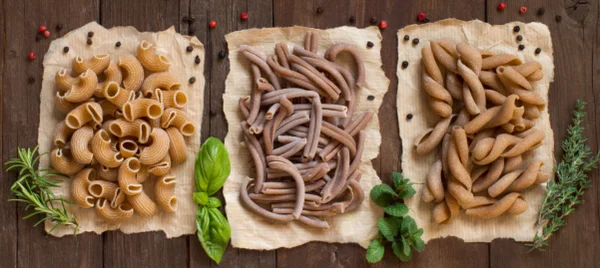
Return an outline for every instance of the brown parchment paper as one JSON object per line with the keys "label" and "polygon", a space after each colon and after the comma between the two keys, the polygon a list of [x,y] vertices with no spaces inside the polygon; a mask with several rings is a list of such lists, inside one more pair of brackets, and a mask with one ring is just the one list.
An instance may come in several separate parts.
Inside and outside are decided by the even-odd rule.
{"label": "brown parchment paper", "polygon": [[[513,238],[518,241],[531,241],[538,229],[535,225],[538,210],[545,191],[546,183],[534,186],[523,192],[529,207],[527,211],[517,216],[501,216],[495,219],[483,220],[466,216],[463,211],[454,221],[446,225],[435,224],[431,218],[434,203],[426,203],[421,200],[422,191],[427,173],[438,155],[437,150],[423,156],[416,156],[414,143],[417,138],[426,128],[434,126],[437,117],[429,108],[421,85],[422,65],[421,48],[429,46],[429,41],[445,38],[457,42],[466,42],[482,50],[489,50],[496,53],[508,53],[518,56],[523,62],[538,61],[543,65],[544,78],[533,84],[533,90],[537,92],[548,102],[548,88],[554,77],[553,50],[549,29],[546,25],[539,23],[526,23],[516,22],[494,26],[477,20],[467,22],[454,19],[449,19],[433,23],[407,26],[398,32],[398,91],[397,102],[400,133],[403,148],[402,161],[403,172],[414,183],[417,194],[405,201],[409,208],[409,213],[424,230],[423,240],[427,241],[438,237],[455,236],[467,242],[489,242],[495,238]],[[537,121],[535,127],[545,132],[545,138],[542,145],[526,155],[525,159],[541,159],[544,163],[542,170],[551,174],[553,180],[553,148],[554,140],[549,118],[548,107],[545,107]],[[402,69],[400,63],[405,60],[410,63],[409,67]],[[521,29],[519,33],[514,33],[512,28],[518,24]],[[412,45],[412,38],[420,38],[420,44]],[[521,42],[517,42],[515,37],[519,34],[525,39]],[[403,41],[404,35],[410,35],[411,41]],[[543,53],[535,55],[534,50],[539,47]],[[405,119],[409,112],[415,116],[410,120]],[[518,44],[526,45],[523,51],[518,50]]]}
{"label": "brown parchment paper", "polygon": [[[119,224],[108,223],[92,209],[84,209],[74,205],[69,206],[69,211],[75,215],[81,226],[78,232],[94,232],[99,234],[105,231],[119,229],[125,233],[134,233],[163,230],[168,238],[194,233],[196,229],[195,224],[195,216],[196,206],[191,198],[194,187],[194,166],[195,158],[200,146],[200,131],[202,116],[205,80],[203,76],[204,62],[204,45],[195,37],[184,36],[175,32],[173,27],[161,32],[138,32],[134,27],[118,27],[106,29],[95,22],[91,22],[52,42],[43,62],[44,69],[40,101],[40,124],[38,132],[38,141],[41,152],[49,152],[52,148],[52,135],[55,127],[65,116],[55,108],[55,75],[60,68],[72,69],[72,61],[77,55],[87,59],[97,54],[110,54],[113,62],[117,62],[120,55],[135,54],[136,49],[141,41],[146,40],[155,45],[158,52],[167,56],[172,63],[169,70],[182,84],[181,88],[188,96],[187,112],[198,129],[193,136],[186,138],[188,156],[186,162],[178,165],[172,169],[172,174],[177,177],[176,194],[178,201],[178,210],[174,213],[168,213],[160,209],[156,215],[146,218],[136,215],[132,218]],[[70,179],[65,179],[62,187],[55,190],[56,195],[70,197]],[[144,184],[144,190],[152,199],[154,194],[154,179],[149,179]],[[73,229],[60,227],[50,234],[57,236],[73,234]],[[93,45],[86,45],[88,31],[94,31]],[[40,162],[41,166],[49,166],[49,157],[43,157]],[[203,63],[197,65],[193,63],[197,54]],[[195,84],[189,84],[188,79],[193,76],[197,78]],[[47,231],[54,225],[46,221],[45,227]],[[195,49],[190,53],[185,50],[189,44]],[[62,53],[65,46],[70,48],[69,53]],[[121,47],[117,48],[114,43],[121,41]]]}
{"label": "brown parchment paper", "polygon": [[[249,152],[242,144],[243,138],[240,126],[241,120],[237,104],[240,97],[249,95],[252,88],[249,63],[239,52],[239,46],[246,43],[267,55],[273,54],[275,43],[287,42],[290,49],[295,45],[302,46],[305,33],[314,32],[320,34],[319,54],[323,55],[327,48],[336,43],[349,43],[358,47],[365,61],[366,77],[366,86],[357,91],[357,112],[368,110],[378,111],[389,85],[389,81],[381,68],[382,64],[380,53],[382,36],[376,27],[361,29],[346,27],[324,30],[300,27],[282,28],[254,29],[236,32],[226,35],[229,50],[230,70],[226,82],[226,90],[223,96],[225,113],[229,130],[225,140],[225,145],[230,154],[232,170],[223,190],[226,201],[226,211],[231,227],[231,242],[234,247],[252,249],[273,249],[282,247],[290,248],[312,241],[347,243],[358,243],[365,248],[377,232],[376,222],[383,212],[368,198],[370,189],[381,182],[370,162],[378,155],[381,141],[377,114],[367,127],[367,146],[361,160],[360,169],[363,175],[360,184],[365,193],[365,199],[359,209],[350,213],[335,216],[328,220],[331,227],[326,230],[312,229],[297,222],[286,224],[277,224],[269,222],[245,209],[240,202],[239,193],[242,181],[254,175]],[[352,59],[346,55],[339,54],[339,61],[355,69]],[[367,41],[374,42],[374,47],[370,49],[365,48]],[[367,100],[368,95],[376,96],[372,102]]]}

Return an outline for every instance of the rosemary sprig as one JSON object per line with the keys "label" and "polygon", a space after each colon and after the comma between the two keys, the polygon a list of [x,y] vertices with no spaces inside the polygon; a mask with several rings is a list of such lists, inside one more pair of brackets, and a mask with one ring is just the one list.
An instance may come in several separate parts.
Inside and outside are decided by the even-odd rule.
{"label": "rosemary sprig", "polygon": [[600,160],[600,153],[594,156],[592,154],[592,150],[586,143],[586,139],[583,135],[584,128],[582,124],[583,120],[586,115],[584,111],[586,103],[578,99],[577,101],[572,123],[568,129],[568,135],[562,144],[563,154],[562,161],[554,167],[558,180],[547,183],[547,191],[542,203],[537,222],[538,225],[543,225],[542,234],[536,233],[533,243],[528,244],[533,249],[544,250],[544,247],[548,246],[548,240],[554,232],[566,224],[565,218],[574,211],[576,205],[582,203],[582,196],[585,190],[591,186],[591,179],[589,179],[587,173],[596,168]]}
{"label": "rosemary sprig", "polygon": [[8,200],[27,204],[26,210],[33,209],[33,211],[22,218],[27,219],[37,215],[42,215],[42,219],[35,223],[36,226],[47,220],[57,224],[49,231],[50,233],[58,227],[62,225],[69,225],[74,227],[74,234],[76,234],[79,227],[76,218],[68,213],[65,204],[70,202],[61,197],[57,197],[50,188],[58,187],[59,181],[51,181],[50,178],[55,177],[66,177],[61,174],[50,173],[50,168],[42,168],[36,169],[35,166],[43,154],[37,154],[38,146],[33,149],[27,148],[17,148],[18,158],[13,158],[4,164],[8,166],[7,171],[13,170],[18,171],[18,175],[17,179],[12,185],[10,190],[17,197]]}

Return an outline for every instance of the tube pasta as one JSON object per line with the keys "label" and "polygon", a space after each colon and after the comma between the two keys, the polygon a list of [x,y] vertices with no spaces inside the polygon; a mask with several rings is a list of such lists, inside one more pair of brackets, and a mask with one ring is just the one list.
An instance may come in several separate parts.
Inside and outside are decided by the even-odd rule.
{"label": "tube pasta", "polygon": [[133,140],[128,139],[124,139],[124,140],[119,141],[118,145],[119,151],[124,158],[127,158],[133,156],[137,153],[138,149],[138,144]]}
{"label": "tube pasta", "polygon": [[120,204],[116,207],[112,207],[109,202],[109,200],[103,199],[99,199],[96,203],[96,210],[98,214],[108,221],[115,222],[121,222],[132,217],[134,213],[134,210],[130,204],[124,203]]}
{"label": "tube pasta", "polygon": [[171,73],[167,72],[160,72],[158,73],[154,73],[149,75],[144,81],[142,85],[142,90],[143,94],[147,97],[151,97],[155,89],[162,89],[167,91],[176,90],[180,89],[181,83]]}
{"label": "tube pasta", "polygon": [[80,103],[85,101],[92,97],[96,91],[96,88],[98,84],[98,80],[96,76],[91,69],[88,69],[80,75],[78,83],[74,84],[65,92],[64,96],[64,100],[75,103]]}
{"label": "tube pasta", "polygon": [[171,159],[169,155],[167,154],[164,158],[156,163],[149,165],[147,169],[148,173],[152,174],[156,176],[163,176],[168,174],[171,170]]}
{"label": "tube pasta", "polygon": [[73,175],[83,169],[84,165],[77,162],[73,158],[70,153],[67,149],[56,148],[51,151],[50,156],[50,162],[52,167],[58,172],[65,175]]}
{"label": "tube pasta", "polygon": [[166,108],[182,108],[187,104],[188,98],[186,93],[180,90],[170,91],[165,91],[158,89],[155,90],[155,95],[161,94],[160,101],[164,106]]}
{"label": "tube pasta", "polygon": [[156,203],[150,199],[146,193],[142,191],[140,194],[132,195],[128,195],[127,200],[133,208],[135,212],[137,212],[140,216],[147,217],[154,215],[156,213],[157,209]]}
{"label": "tube pasta", "polygon": [[64,120],[57,124],[57,126],[54,131],[53,137],[53,143],[56,147],[63,148],[65,147],[70,140],[73,133],[74,133],[75,129],[69,128],[66,124]]}
{"label": "tube pasta", "polygon": [[103,114],[102,109],[100,105],[94,102],[87,102],[78,106],[67,114],[65,120],[66,126],[72,129],[77,129],[92,121],[96,123],[101,123],[103,118]]}
{"label": "tube pasta", "polygon": [[149,99],[136,99],[128,102],[124,104],[123,109],[123,113],[125,120],[132,121],[142,117],[151,119],[155,119],[159,118],[163,115],[163,111],[164,107],[161,103],[155,100]]}
{"label": "tube pasta", "polygon": [[134,99],[134,92],[120,87],[116,82],[111,81],[106,84],[103,90],[105,98],[117,107],[122,109],[125,104]]}
{"label": "tube pasta", "polygon": [[102,180],[93,180],[95,181],[91,181],[88,187],[88,191],[93,197],[97,199],[101,199],[101,198],[110,200],[114,199],[117,194],[117,189],[119,189],[119,187],[116,183]]}
{"label": "tube pasta", "polygon": [[88,69],[92,71],[97,75],[102,73],[110,64],[110,55],[106,54],[96,55],[89,59],[85,60],[81,57],[75,57],[73,61],[73,71],[78,74],[84,73]]}
{"label": "tube pasta", "polygon": [[141,87],[144,80],[144,70],[141,63],[134,56],[130,55],[125,55],[120,57],[118,63],[119,67],[123,70],[123,80],[122,82],[125,89],[131,91],[138,91]]}
{"label": "tube pasta", "polygon": [[187,158],[187,152],[184,138],[182,134],[180,133],[178,129],[171,127],[166,130],[169,137],[169,154],[172,162],[176,164],[184,162]]}
{"label": "tube pasta", "polygon": [[173,176],[165,176],[158,179],[155,187],[155,191],[156,201],[158,205],[166,211],[171,213],[177,211],[177,197],[175,196],[175,192],[176,178]]}
{"label": "tube pasta", "polygon": [[69,113],[79,105],[72,103],[68,101],[64,98],[64,93],[58,92],[57,92],[55,96],[55,100],[57,109],[63,113]]}
{"label": "tube pasta", "polygon": [[169,136],[165,130],[158,128],[154,128],[150,135],[150,145],[144,148],[141,152],[139,159],[140,162],[145,165],[151,165],[156,163],[167,156],[169,152],[170,143]]}
{"label": "tube pasta", "polygon": [[137,138],[138,142],[143,143],[147,143],[150,137],[151,132],[151,128],[150,124],[143,120],[137,119],[132,121],[128,121],[123,119],[117,119],[110,122],[108,126],[108,131],[113,135],[120,138],[127,137],[133,137]]}
{"label": "tube pasta", "polygon": [[105,166],[99,165],[95,168],[95,170],[98,178],[102,179],[103,180],[115,182],[118,181],[118,169],[114,168],[112,169]]}
{"label": "tube pasta", "polygon": [[121,165],[123,161],[122,155],[111,147],[111,139],[107,131],[101,129],[94,134],[91,143],[91,148],[95,158],[100,164],[106,167],[111,168],[115,168]]}
{"label": "tube pasta", "polygon": [[144,68],[152,72],[162,72],[167,70],[171,64],[167,57],[163,55],[160,55],[155,52],[153,48],[154,45],[145,40],[141,42],[136,51],[136,55],[139,61]]}
{"label": "tube pasta", "polygon": [[56,73],[55,78],[56,86],[58,90],[58,92],[65,92],[69,90],[74,85],[78,84],[80,79],[79,77],[73,77],[68,74],[68,70],[62,68]]}
{"label": "tube pasta", "polygon": [[94,135],[94,131],[92,127],[88,126],[85,126],[78,129],[74,132],[70,142],[71,147],[71,151],[74,160],[81,164],[91,164],[94,158],[94,156],[91,150],[89,145]]}
{"label": "tube pasta", "polygon": [[182,135],[188,137],[194,134],[196,129],[194,125],[188,115],[184,112],[173,108],[169,108],[164,111],[161,118],[161,127],[166,129],[172,126],[176,128],[180,131]]}
{"label": "tube pasta", "polygon": [[127,158],[119,168],[118,173],[118,181],[120,188],[122,192],[129,196],[134,195],[138,195],[143,193],[142,185],[137,181],[136,174],[142,169],[142,165],[138,159],[134,157],[129,157],[131,158]]}
{"label": "tube pasta", "polygon": [[71,189],[71,195],[75,203],[81,207],[85,208],[89,208],[94,207],[94,202],[95,200],[93,196],[92,197],[88,191],[89,184],[96,179],[96,174],[94,170],[90,168],[87,168],[80,171],[75,175],[74,174]]}
{"label": "tube pasta", "polygon": [[105,85],[109,82],[114,82],[118,84],[119,86],[122,82],[123,78],[120,70],[117,64],[111,63],[103,73],[104,75],[104,81],[100,82],[98,82],[94,96],[98,98],[104,98],[104,89]]}

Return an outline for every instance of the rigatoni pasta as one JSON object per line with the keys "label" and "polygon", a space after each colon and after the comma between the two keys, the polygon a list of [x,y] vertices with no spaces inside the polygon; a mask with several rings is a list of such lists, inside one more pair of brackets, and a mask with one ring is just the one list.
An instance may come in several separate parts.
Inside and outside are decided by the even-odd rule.
{"label": "rigatoni pasta", "polygon": [[[175,194],[176,178],[169,174],[174,165],[184,162],[187,158],[186,142],[184,137],[193,135],[196,129],[186,112],[187,95],[176,75],[169,72],[170,63],[165,55],[156,54],[155,49],[151,43],[144,41],[139,45],[136,55],[122,55],[114,62],[109,54],[97,55],[88,59],[74,57],[72,70],[60,69],[56,74],[56,107],[65,114],[65,119],[58,124],[53,134],[54,149],[50,152],[50,163],[57,172],[73,177],[71,193],[76,204],[84,208],[94,207],[99,216],[110,222],[120,222],[137,215],[146,217],[156,214],[159,207],[169,213],[177,210],[177,198]],[[150,195],[144,192],[145,185],[149,186]]]}

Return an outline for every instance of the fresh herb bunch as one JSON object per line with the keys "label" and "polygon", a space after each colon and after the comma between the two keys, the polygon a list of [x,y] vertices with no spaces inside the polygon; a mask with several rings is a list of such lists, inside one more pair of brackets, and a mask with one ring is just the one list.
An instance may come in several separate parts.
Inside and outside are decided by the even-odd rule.
{"label": "fresh herb bunch", "polygon": [[59,187],[59,181],[49,179],[53,178],[66,176],[59,174],[50,173],[50,168],[41,168],[37,169],[35,167],[39,160],[44,154],[37,154],[38,146],[33,149],[27,148],[17,148],[18,158],[13,158],[4,164],[8,166],[7,172],[13,170],[18,171],[18,175],[17,179],[12,185],[10,190],[17,197],[8,200],[27,204],[26,210],[32,209],[34,210],[22,219],[27,219],[39,215],[43,216],[34,226],[38,225],[45,221],[49,221],[55,224],[49,232],[50,233],[60,226],[73,226],[76,235],[79,225],[75,217],[67,212],[66,205],[69,201],[57,196],[52,192],[51,188]]}
{"label": "fresh herb bunch", "polygon": [[412,260],[412,250],[413,248],[419,252],[423,250],[425,245],[421,237],[423,233],[423,229],[418,227],[413,218],[407,215],[408,211],[408,207],[401,201],[406,198],[414,195],[415,191],[408,179],[404,177],[401,173],[392,172],[394,189],[386,184],[381,184],[373,187],[370,193],[371,199],[378,205],[383,207],[386,215],[378,220],[379,237],[371,242],[366,253],[366,258],[369,263],[375,263],[381,260],[384,255],[385,248],[385,244],[391,242],[391,246],[394,254],[403,262]]}
{"label": "fresh herb bunch", "polygon": [[230,173],[230,162],[228,153],[222,142],[215,138],[211,137],[206,140],[198,154],[195,164],[195,179],[196,191],[193,195],[193,200],[198,206],[196,217],[197,236],[207,255],[219,265],[229,242],[231,231],[229,223],[219,209],[222,204],[218,198],[212,196],[222,187]]}
{"label": "fresh herb bunch", "polygon": [[574,211],[576,205],[582,203],[582,198],[585,189],[591,187],[591,181],[586,174],[596,167],[600,161],[600,153],[592,157],[592,149],[586,143],[586,138],[583,136],[584,128],[582,124],[586,114],[584,110],[586,103],[580,100],[577,100],[572,123],[568,129],[568,134],[562,144],[563,154],[562,161],[554,167],[558,180],[547,183],[547,192],[542,202],[542,206],[539,213],[537,224],[543,225],[542,234],[536,233],[533,243],[528,244],[533,249],[543,250],[548,244],[548,240],[554,232],[565,225],[565,218]]}

